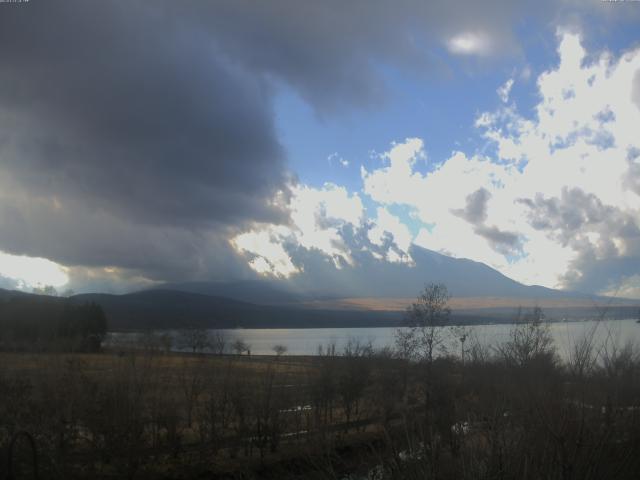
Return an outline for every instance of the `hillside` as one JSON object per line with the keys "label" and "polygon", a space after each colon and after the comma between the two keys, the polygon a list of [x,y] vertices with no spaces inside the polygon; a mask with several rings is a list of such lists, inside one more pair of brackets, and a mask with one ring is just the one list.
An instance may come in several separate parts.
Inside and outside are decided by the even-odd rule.
{"label": "hillside", "polygon": [[[317,303],[328,309],[342,309],[337,301],[345,299],[398,299],[414,300],[426,283],[444,283],[455,298],[472,298],[476,299],[495,298],[503,299],[516,298],[518,304],[527,304],[537,301],[570,301],[606,303],[607,299],[577,292],[562,291],[534,285],[524,285],[507,277],[496,270],[484,264],[466,259],[454,258],[413,245],[411,252],[414,264],[390,263],[381,261],[360,263],[353,266],[345,266],[341,269],[327,268],[322,282],[318,282],[303,271],[291,279],[271,279],[224,282],[190,282],[166,284],[163,288],[173,290],[217,296],[263,305],[294,305],[308,307]],[[382,310],[396,310],[395,306],[386,307],[383,303]]]}
{"label": "hillside", "polygon": [[400,312],[386,312],[315,310],[299,308],[258,305],[226,298],[171,290],[148,290],[124,295],[94,294],[75,295],[71,300],[75,302],[93,301],[101,305],[106,313],[111,330],[132,330],[152,328],[156,329],[190,327],[223,328],[287,328],[385,326],[397,325],[401,318]]}

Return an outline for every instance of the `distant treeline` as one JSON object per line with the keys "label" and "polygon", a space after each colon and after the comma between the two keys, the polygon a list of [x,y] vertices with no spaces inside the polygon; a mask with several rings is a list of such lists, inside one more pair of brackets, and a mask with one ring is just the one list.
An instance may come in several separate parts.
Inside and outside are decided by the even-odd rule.
{"label": "distant treeline", "polygon": [[0,301],[0,349],[7,350],[51,351],[56,350],[93,352],[99,350],[107,331],[107,319],[101,307],[95,303],[75,304],[66,299],[30,295],[12,297]]}

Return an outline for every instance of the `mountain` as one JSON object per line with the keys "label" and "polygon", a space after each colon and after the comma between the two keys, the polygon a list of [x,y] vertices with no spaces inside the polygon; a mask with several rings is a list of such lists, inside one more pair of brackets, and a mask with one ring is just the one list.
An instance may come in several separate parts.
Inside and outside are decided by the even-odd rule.
{"label": "mountain", "polygon": [[180,291],[227,298],[262,305],[272,305],[293,304],[310,300],[310,296],[307,294],[296,293],[287,286],[278,286],[273,282],[265,280],[239,280],[241,281],[223,282],[207,282],[203,281],[197,282],[168,283],[163,285],[161,289]]}
{"label": "mountain", "polygon": [[[354,266],[346,265],[339,269],[325,262],[306,265],[302,272],[287,280],[272,279],[226,282],[195,282],[166,284],[162,288],[229,298],[262,305],[306,305],[318,301],[328,301],[347,298],[415,298],[427,283],[444,283],[453,297],[514,297],[526,299],[589,298],[593,296],[578,293],[561,291],[539,286],[526,286],[509,278],[485,264],[465,259],[452,258],[414,245],[410,252],[415,264],[392,263],[369,258],[356,262]],[[316,259],[308,259],[309,264]]]}
{"label": "mountain", "polygon": [[[38,310],[42,315],[42,322],[49,322],[66,301],[75,304],[97,303],[102,307],[107,317],[109,330],[175,329],[196,327],[209,328],[322,328],[399,326],[403,317],[401,308],[392,302],[386,303],[382,298],[377,309],[368,309],[367,305],[354,308],[334,308],[332,304],[319,301],[312,305],[305,303],[288,306],[259,305],[227,298],[173,290],[149,290],[121,295],[103,294],[82,294],[67,298],[50,297],[0,289],[0,303],[15,297],[38,305]],[[468,302],[452,299],[454,308],[452,318],[453,323],[484,323],[507,322],[514,318],[515,304],[496,307],[468,308]],[[545,312],[549,319],[576,318],[598,318],[600,311],[584,303],[567,303],[563,301],[551,302]],[[618,301],[607,310],[607,318],[634,318],[638,311],[637,302]],[[394,312],[387,308],[398,308]]]}
{"label": "mountain", "polygon": [[[586,318],[601,315],[597,305],[607,306],[607,317],[637,317],[638,301],[600,297],[520,284],[486,265],[466,259],[456,259],[415,246],[411,250],[413,265],[380,261],[358,261],[339,269],[324,260],[321,264],[306,264],[303,272],[288,280],[258,280],[226,282],[197,282],[166,284],[161,288],[119,295],[97,293],[76,295],[68,299],[55,299],[75,303],[95,302],[103,307],[111,330],[128,330],[194,327],[221,328],[281,328],[384,326],[399,325],[403,311],[417,296],[425,284],[433,282],[444,283],[454,297],[451,302],[455,322],[470,323],[502,322],[512,320],[519,304],[526,308],[536,305],[543,307],[549,318]],[[0,290],[0,301],[18,295],[40,302],[46,297],[20,292]]]}
{"label": "mountain", "polygon": [[508,297],[512,296],[530,298],[566,296],[568,293],[540,286],[527,286],[511,279],[485,264],[467,259],[454,258],[413,245],[410,252],[415,265],[391,264],[382,261],[353,268],[353,275],[363,294],[365,289],[371,292],[368,296],[415,297],[427,282],[444,283],[454,297]]}
{"label": "mountain", "polygon": [[82,294],[71,297],[70,301],[77,303],[95,302],[102,306],[109,321],[109,327],[113,330],[127,330],[201,327],[210,328],[276,328],[386,326],[397,325],[401,318],[400,312],[335,311],[252,304],[228,298],[173,290],[160,289],[144,291],[121,295],[101,294]]}
{"label": "mountain", "polygon": [[[96,294],[77,295],[68,299],[75,303],[96,302],[104,309],[111,330],[171,329],[196,327],[211,328],[322,328],[399,326],[403,318],[403,309],[394,310],[381,308],[376,310],[362,308],[342,309],[334,308],[330,303],[317,305],[311,309],[307,303],[288,306],[260,305],[227,298],[180,291],[164,290],[149,290],[122,295]],[[459,323],[491,323],[512,321],[517,310],[516,304],[496,306],[468,307],[454,299],[452,321]],[[556,301],[548,301],[544,309],[547,319],[571,318],[576,319],[597,318],[604,312],[585,302],[563,299]],[[621,300],[609,306],[606,312],[606,318],[628,318],[637,316],[638,302]],[[525,309],[534,304],[524,304]]]}
{"label": "mountain", "polygon": [[13,290],[9,290],[3,289],[0,288],[0,301],[4,301],[14,297],[21,296],[26,296],[33,295],[35,298],[37,295],[30,294],[25,292]]}

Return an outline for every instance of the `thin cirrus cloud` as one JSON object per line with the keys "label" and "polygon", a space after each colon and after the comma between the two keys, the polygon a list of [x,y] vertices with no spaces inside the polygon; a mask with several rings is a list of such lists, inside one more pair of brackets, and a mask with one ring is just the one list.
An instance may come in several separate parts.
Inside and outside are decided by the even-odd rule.
{"label": "thin cirrus cloud", "polygon": [[[407,243],[408,224],[419,231],[409,239],[411,243],[454,256],[481,261],[524,283],[606,293],[615,291],[635,296],[640,291],[637,272],[640,256],[640,191],[637,187],[640,141],[636,126],[640,124],[640,106],[635,102],[640,64],[640,50],[630,50],[616,57],[606,51],[587,57],[579,35],[561,32],[558,36],[558,64],[539,75],[536,87],[540,96],[533,115],[522,114],[515,103],[506,101],[514,81],[508,81],[499,93],[504,103],[497,110],[480,114],[475,125],[486,140],[491,154],[468,154],[458,151],[423,174],[419,164],[429,161],[423,140],[415,138],[396,144],[379,158],[383,165],[369,171],[362,168],[362,190],[351,194],[343,192],[344,198],[367,197],[378,206],[376,218],[343,218],[342,229],[332,229],[330,245],[341,245],[343,258],[350,258],[343,232],[346,227],[368,231],[369,245],[351,244],[361,250],[371,249],[371,258],[378,260],[387,256],[373,250],[372,245],[409,254]],[[402,222],[387,211],[394,205],[410,209],[412,219]],[[306,213],[318,219],[313,228],[321,233],[329,223],[322,222],[317,205]],[[316,191],[318,202],[325,194],[331,196],[338,187]],[[332,256],[331,247],[309,246]]]}

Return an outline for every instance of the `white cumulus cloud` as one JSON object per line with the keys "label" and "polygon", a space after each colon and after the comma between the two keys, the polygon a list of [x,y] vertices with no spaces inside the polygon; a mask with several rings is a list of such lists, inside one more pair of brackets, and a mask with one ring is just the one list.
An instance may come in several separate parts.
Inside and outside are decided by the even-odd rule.
{"label": "white cumulus cloud", "polygon": [[[558,64],[539,75],[534,86],[540,98],[531,116],[521,113],[515,103],[509,101],[513,78],[497,88],[501,103],[496,110],[479,114],[474,125],[492,148],[481,153],[454,151],[446,158],[428,161],[423,139],[413,137],[392,145],[388,152],[373,157],[383,163],[375,168],[361,168],[362,191],[353,193],[330,183],[321,188],[294,186],[289,208],[292,223],[285,227],[264,226],[245,235],[266,235],[260,230],[269,232],[268,237],[249,246],[246,239],[235,243],[239,250],[253,254],[252,267],[258,271],[288,276],[298,271],[286,250],[291,247],[321,251],[339,267],[341,263],[354,264],[354,250],[367,251],[379,261],[411,263],[410,248],[414,244],[446,254],[483,262],[522,283],[608,292],[616,281],[624,282],[624,292],[632,292],[637,282],[633,265],[640,267],[640,106],[636,100],[639,95],[640,49],[631,50],[616,58],[608,52],[588,56],[578,35],[570,33],[558,34]],[[487,47],[479,34],[464,34],[451,40],[449,47],[459,53],[478,53]],[[407,209],[418,233],[414,238],[408,225],[388,210],[396,205]],[[368,197],[375,209],[375,218],[368,218],[360,195]]]}

